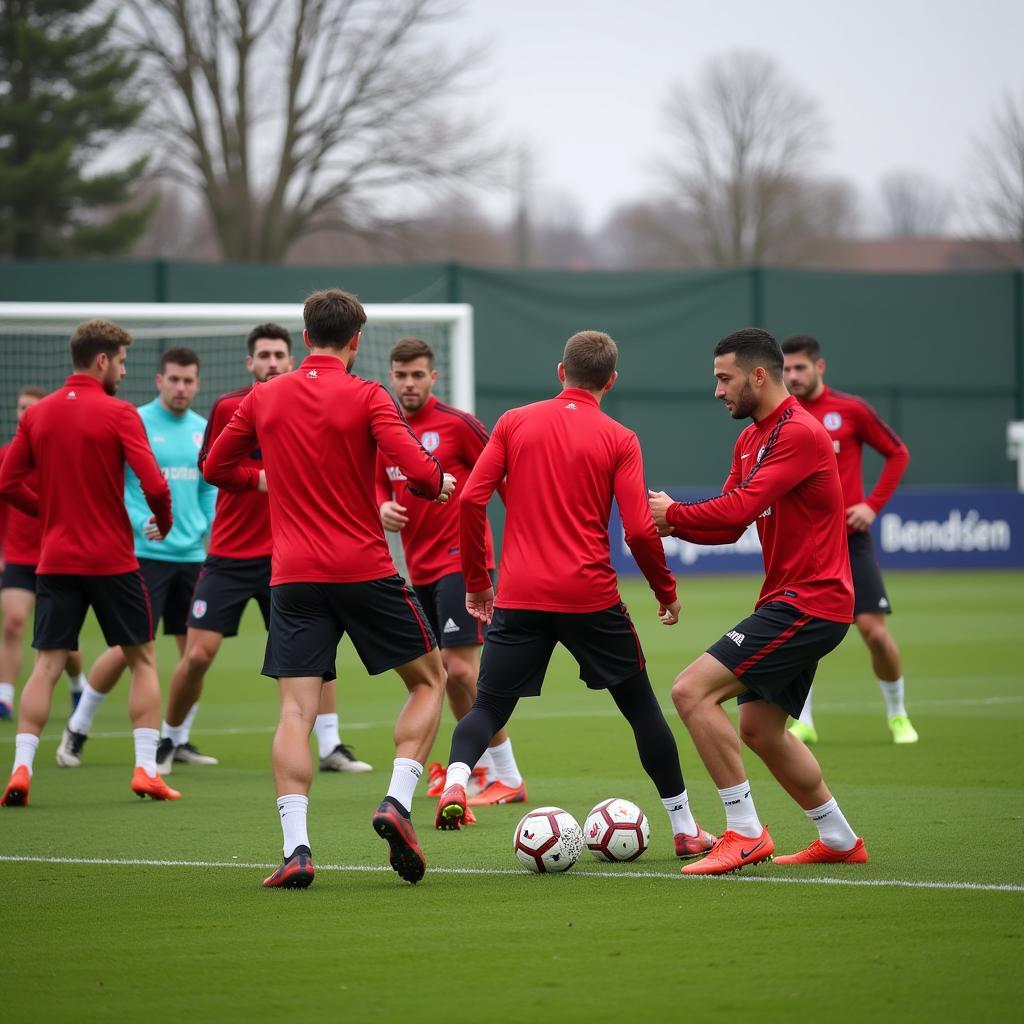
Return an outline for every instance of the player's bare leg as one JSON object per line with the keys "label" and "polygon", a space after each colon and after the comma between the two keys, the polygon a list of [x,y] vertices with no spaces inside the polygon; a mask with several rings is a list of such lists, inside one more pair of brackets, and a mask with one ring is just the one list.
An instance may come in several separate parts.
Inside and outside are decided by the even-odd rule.
{"label": "player's bare leg", "polygon": [[408,697],[396,720],[394,734],[396,756],[393,763],[393,772],[386,796],[379,806],[372,820],[374,831],[388,842],[390,850],[389,860],[392,868],[405,880],[416,884],[423,876],[426,864],[411,823],[412,800],[427,757],[433,744],[439,724],[446,684],[446,675],[440,652],[435,649],[395,669],[406,686]]}
{"label": "player's bare leg", "polygon": [[877,612],[856,614],[855,623],[869,651],[873,670],[881,688],[886,705],[888,722],[895,742],[899,744],[915,743],[918,739],[918,734],[911,724],[904,705],[904,682],[901,669],[901,661],[899,649],[888,629],[886,614]]}
{"label": "player's bare leg", "polygon": [[216,657],[224,637],[218,632],[189,627],[185,638],[183,654],[172,674],[167,709],[166,720],[169,725],[177,727],[182,725],[191,708],[201,697],[205,676]]}
{"label": "player's bare leg", "polygon": [[314,723],[314,727],[319,753],[319,768],[321,772],[344,773],[348,772],[363,773],[372,771],[372,765],[355,757],[353,749],[348,745],[342,742],[340,737],[337,698],[337,688],[335,682],[329,682],[322,685],[318,712]]}
{"label": "player's bare leg", "polygon": [[157,800],[177,800],[181,794],[166,785],[157,772],[156,758],[159,735],[160,705],[161,697],[156,661],[155,644],[153,640],[137,645],[125,645],[122,650],[131,674],[128,708],[133,727],[133,735],[135,746],[135,768],[131,785],[132,790],[141,797],[149,796]]}
{"label": "player's bare leg", "polygon": [[0,591],[0,614],[2,618],[2,633],[0,637],[0,718],[9,720],[13,715],[15,688],[22,666],[22,645],[27,622],[35,601],[35,593],[21,588],[9,587]]}

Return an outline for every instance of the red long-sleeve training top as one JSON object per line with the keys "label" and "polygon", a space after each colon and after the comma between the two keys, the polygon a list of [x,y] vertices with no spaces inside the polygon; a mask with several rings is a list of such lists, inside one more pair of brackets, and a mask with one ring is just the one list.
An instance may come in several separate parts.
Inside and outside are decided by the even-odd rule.
{"label": "red long-sleeve training top", "polygon": [[480,592],[492,585],[486,571],[485,537],[486,505],[496,487],[504,478],[506,513],[496,607],[582,613],[607,609],[619,601],[616,573],[611,564],[608,526],[612,498],[617,501],[630,550],[660,603],[667,604],[676,599],[676,587],[650,512],[639,443],[634,433],[600,411],[598,401],[585,389],[567,388],[555,398],[508,411],[501,416],[462,493],[460,509],[461,559],[468,592]]}
{"label": "red long-sleeve training top", "polygon": [[[269,557],[273,547],[268,496],[266,492],[256,490],[230,491],[222,488],[218,492],[208,551],[209,555],[239,559]],[[211,409],[197,463],[201,471],[213,443],[230,421],[235,411],[254,386],[250,385],[221,395]],[[262,455],[258,447],[249,453],[245,466],[258,471],[263,468]]]}
{"label": "red long-sleeve training top", "polygon": [[[822,394],[814,400],[798,400],[801,406],[817,419],[829,433],[838,462],[841,483],[846,507],[865,501],[877,515],[893,495],[910,461],[909,452],[901,438],[883,421],[869,404],[859,397],[824,386]],[[886,459],[873,491],[865,498],[863,489],[862,450],[865,442]]]}
{"label": "red long-sleeve training top", "polygon": [[[414,585],[427,585],[448,574],[461,571],[458,507],[461,500],[461,491],[488,439],[486,428],[478,419],[431,396],[415,414],[406,417],[410,427],[421,443],[458,482],[451,500],[443,504],[406,498],[406,479],[401,470],[381,453],[377,461],[377,505],[393,499],[405,507],[408,522],[400,534],[410,579]],[[495,566],[491,528],[486,524],[486,567],[491,570]]]}
{"label": "red long-sleeve training top", "polygon": [[[5,501],[0,501],[0,552],[5,562],[36,566],[39,558],[41,534],[41,524],[38,516],[31,516]],[[38,494],[38,473],[33,469],[24,479],[25,485],[33,492]],[[10,445],[0,446],[0,467],[3,462]]]}
{"label": "red long-sleeve training top", "polygon": [[[72,374],[64,386],[31,406],[25,413],[0,469],[0,495],[28,514],[41,517],[41,539],[38,574],[111,575],[137,570],[132,529],[124,503],[124,469],[126,462],[138,476],[147,501],[163,533],[169,532],[172,523],[170,491],[153,454],[142,422],[134,406],[107,394],[100,382],[86,374]],[[24,483],[34,467],[38,472],[39,491],[35,494]]]}
{"label": "red long-sleeve training top", "polygon": [[259,446],[266,471],[273,541],[271,585],[296,582],[357,582],[383,578],[396,573],[383,532],[375,496],[375,472],[378,447],[404,472],[410,492],[431,501],[440,493],[443,477],[441,466],[420,446],[390,394],[381,385],[348,373],[342,361],[332,356],[312,355],[296,370],[253,388],[240,403],[230,422],[213,444],[202,467],[206,480],[220,487],[237,490],[256,490],[260,471],[252,466],[251,452]]}
{"label": "red long-sleeve training top", "polygon": [[755,520],[763,551],[766,578],[756,607],[773,600],[788,603],[809,615],[834,621],[852,622],[853,590],[845,527],[845,505],[832,443],[826,429],[790,395],[764,419],[742,430],[734,447],[733,462],[722,495],[701,501],[670,504],[666,515],[675,535],[695,543],[716,544],[737,541],[749,524]]}

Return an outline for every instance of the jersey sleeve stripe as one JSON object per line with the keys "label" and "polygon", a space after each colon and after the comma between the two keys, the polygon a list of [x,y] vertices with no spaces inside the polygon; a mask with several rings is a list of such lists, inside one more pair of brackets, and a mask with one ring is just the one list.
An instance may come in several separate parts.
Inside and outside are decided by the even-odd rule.
{"label": "jersey sleeve stripe", "polygon": [[489,439],[489,435],[481,422],[475,417],[470,414],[446,404],[438,400],[435,407],[439,411],[453,416],[461,420],[474,431],[474,432],[485,444]]}
{"label": "jersey sleeve stripe", "polygon": [[904,443],[898,434],[881,418],[877,412],[866,400],[859,396],[833,389],[831,394],[856,404],[872,417],[875,422],[891,440],[895,444],[903,447]]}

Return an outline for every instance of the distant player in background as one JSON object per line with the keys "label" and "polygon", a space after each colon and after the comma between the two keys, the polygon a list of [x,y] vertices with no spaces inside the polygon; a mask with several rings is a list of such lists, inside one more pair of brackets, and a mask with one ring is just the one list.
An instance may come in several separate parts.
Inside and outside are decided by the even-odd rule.
{"label": "distant player in background", "polygon": [[[648,507],[641,451],[636,435],[600,411],[601,400],[617,379],[617,345],[607,334],[587,330],[569,338],[556,372],[564,388],[557,397],[503,413],[464,488],[460,508],[460,547],[468,610],[481,622],[490,623],[483,649],[477,697],[471,711],[458,722],[452,740],[444,790],[437,807],[435,827],[446,830],[461,828],[467,809],[466,785],[474,766],[494,735],[503,728],[521,698],[540,695],[552,652],[559,642],[575,657],[587,688],[607,691],[632,729],[641,763],[657,789],[671,822],[676,855],[684,859],[707,853],[715,839],[696,824],[690,810],[675,740],[652,689],[641,644],[618,590],[617,576],[610,562],[609,519],[613,498],[619,505],[628,545],[659,603],[659,614],[665,626],[678,623],[677,589]],[[497,598],[487,571],[486,505],[503,480],[507,512]]]}
{"label": "distant player in background", "polygon": [[[787,390],[829,431],[837,458],[846,507],[846,526],[855,595],[854,621],[870,653],[872,666],[884,697],[889,727],[895,744],[912,744],[919,738],[906,712],[900,652],[887,627],[886,617],[892,610],[879,567],[869,527],[895,491],[909,463],[909,453],[903,442],[862,398],[827,387],[823,379],[826,367],[818,340],[808,335],[792,335],[782,342]],[[865,443],[885,457],[885,464],[873,491],[865,498],[862,469],[862,448]],[[810,692],[799,720],[791,725],[791,731],[806,743],[815,743],[818,737],[812,714],[812,696]]]}
{"label": "distant player in background", "polygon": [[[203,473],[221,488],[253,491],[266,479],[274,538],[271,621],[263,673],[278,680],[282,710],[273,746],[273,766],[284,839],[284,863],[263,882],[266,887],[305,888],[315,876],[306,823],[312,772],[308,740],[324,683],[336,678],[336,652],[341,637],[347,633],[367,671],[373,676],[394,668],[409,693],[395,723],[395,758],[389,787],[371,822],[375,832],[389,843],[391,867],[412,884],[422,879],[426,865],[411,822],[412,799],[439,723],[446,676],[432,633],[416,598],[395,569],[380,522],[374,479],[378,450],[404,473],[409,490],[420,500],[447,501],[456,483],[420,445],[385,388],[351,374],[366,317],[360,302],[342,291],[312,293],[304,305],[304,339],[311,352],[300,369],[249,391],[207,455]],[[250,453],[258,444],[266,470],[253,467]]]}
{"label": "distant player in background", "polygon": [[[158,758],[161,773],[170,773],[173,762],[201,765],[217,764],[216,758],[198,752],[190,742],[190,729],[195,718],[206,675],[225,638],[237,635],[243,611],[250,600],[257,601],[266,627],[269,623],[272,538],[269,505],[264,483],[260,489],[242,492],[221,491],[217,496],[214,523],[207,553],[191,600],[184,654],[173,673]],[[221,395],[213,405],[199,456],[200,469],[212,445],[252,388],[292,370],[291,335],[282,325],[267,323],[254,327],[247,339],[246,367],[254,380],[249,386]],[[335,685],[324,686],[315,727],[321,772],[369,772],[372,766],[355,758],[351,748],[340,741]],[[263,463],[259,448],[250,453],[247,467],[261,471]]]}
{"label": "distant player in background", "polygon": [[[824,782],[820,767],[810,750],[786,729],[788,717],[799,715],[820,660],[843,641],[852,619],[853,589],[845,538],[843,497],[830,439],[824,428],[787,393],[783,380],[783,354],[774,336],[758,328],[746,328],[721,339],[714,348],[715,395],[736,419],[753,419],[736,440],[730,472],[721,495],[694,502],[674,502],[665,492],[651,493],[651,507],[660,532],[703,544],[732,544],[755,521],[764,556],[765,580],[753,613],[730,630],[678,675],[672,690],[673,701],[719,793],[726,815],[726,830],[705,859],[682,868],[684,874],[719,875],[770,859],[776,847],[758,816],[742,761],[740,737],[816,826],[820,837],[805,850],[775,859],[777,864],[866,863],[865,843],[854,834]],[[734,697],[740,708],[739,737],[721,705]]]}
{"label": "distant player in background", "polygon": [[[191,349],[178,347],[163,352],[155,379],[157,398],[138,409],[157,462],[171,490],[175,526],[163,540],[158,540],[138,477],[129,469],[125,476],[125,502],[134,533],[134,548],[149,594],[154,626],[162,619],[165,635],[175,636],[180,657],[185,649],[186,622],[193,594],[205,553],[204,538],[212,524],[217,491],[200,476],[197,460],[207,421],[190,408],[200,388],[200,358]],[[69,720],[56,753],[56,762],[63,767],[78,767],[96,712],[119,679],[127,663],[120,647],[109,647],[94,663],[80,702]],[[189,743],[182,750],[194,758],[204,757]]]}
{"label": "distant player in background", "polygon": [[[379,455],[377,497],[384,529],[400,533],[410,580],[431,623],[447,672],[446,695],[457,721],[469,712],[475,700],[485,626],[467,611],[460,557],[458,490],[445,505],[406,498],[406,482],[399,468]],[[391,385],[419,442],[459,481],[467,480],[488,439],[487,431],[478,419],[441,401],[432,392],[437,379],[433,350],[423,339],[403,338],[392,348],[389,359]],[[501,728],[474,769],[477,788],[470,790],[469,805],[488,805],[524,802],[528,794],[518,769],[507,732]],[[427,796],[439,797],[443,789],[445,769],[439,762],[428,765],[429,782]],[[490,524],[486,526],[486,567],[492,578],[495,564]]]}
{"label": "distant player in background", "polygon": [[[0,720],[10,720],[13,714],[15,687],[21,672],[23,638],[28,619],[35,605],[36,585],[36,565],[38,561],[40,540],[40,520],[5,502],[0,501],[0,616],[2,620],[2,638],[0,642]],[[77,705],[85,683],[80,652],[76,650],[69,653],[65,669],[67,673],[73,708]],[[19,424],[27,409],[46,396],[44,389],[30,386],[21,389],[17,398],[17,417]],[[37,474],[33,471],[25,481],[31,490],[38,492]],[[0,466],[8,448],[8,444],[0,447]]]}
{"label": "distant player in background", "polygon": [[[135,768],[130,787],[138,796],[164,800],[180,797],[156,773],[160,697],[149,596],[133,550],[132,529],[124,503],[125,463],[138,475],[158,536],[166,536],[172,527],[171,494],[150,448],[142,422],[134,406],[113,397],[123,376],[130,334],[112,322],[95,320],[78,325],[69,342],[73,372],[63,387],[36,403],[23,417],[0,472],[0,497],[41,518],[41,547],[37,573],[37,601],[33,643],[38,656],[21,698],[13,771],[0,804],[21,807],[28,803],[33,763],[40,736],[50,714],[53,688],[63,671],[69,651],[77,649],[79,633],[90,606],[94,610],[107,644],[121,646],[132,673],[129,707],[135,746]],[[34,469],[38,471],[38,494],[24,483]]]}

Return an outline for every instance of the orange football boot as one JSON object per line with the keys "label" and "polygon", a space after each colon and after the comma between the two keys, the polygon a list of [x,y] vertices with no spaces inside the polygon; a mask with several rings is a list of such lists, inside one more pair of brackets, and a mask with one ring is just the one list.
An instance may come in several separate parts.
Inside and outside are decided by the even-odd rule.
{"label": "orange football boot", "polygon": [[31,782],[31,777],[27,765],[21,765],[12,773],[1,800],[0,805],[10,807],[27,806],[29,802],[29,794]]}
{"label": "orange football boot", "polygon": [[759,837],[747,837],[730,830],[725,831],[714,845],[708,855],[695,863],[682,866],[681,873],[692,875],[717,875],[726,874],[771,859],[774,852],[774,843],[765,826]]}
{"label": "orange football boot", "polygon": [[684,833],[674,834],[675,853],[676,857],[683,860],[687,860],[709,853],[717,840],[715,836],[700,828],[698,823],[696,835],[688,835]]}
{"label": "orange football boot", "polygon": [[868,855],[862,838],[858,838],[855,844],[851,849],[844,851],[835,850],[817,839],[805,849],[792,855],[785,855],[775,858],[774,863],[781,865],[846,863],[853,864],[862,864],[868,862]]}
{"label": "orange football boot", "polygon": [[518,787],[511,787],[495,779],[478,794],[468,799],[468,806],[491,806],[527,802],[527,793],[525,782],[521,782]]}
{"label": "orange football boot", "polygon": [[150,777],[142,766],[136,766],[131,781],[131,789],[138,796],[143,799],[148,796],[155,800],[178,800],[181,796],[180,792],[170,788],[159,774]]}
{"label": "orange football boot", "polygon": [[468,808],[465,790],[461,785],[454,785],[446,788],[439,801],[435,818],[435,828],[442,830],[458,830],[466,817]]}
{"label": "orange football boot", "polygon": [[433,798],[439,798],[443,792],[446,773],[446,766],[436,761],[429,763],[427,767],[428,775],[428,787],[426,791],[427,796]]}

